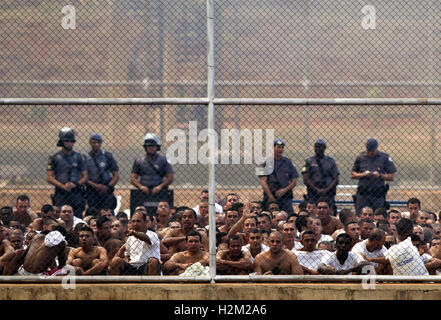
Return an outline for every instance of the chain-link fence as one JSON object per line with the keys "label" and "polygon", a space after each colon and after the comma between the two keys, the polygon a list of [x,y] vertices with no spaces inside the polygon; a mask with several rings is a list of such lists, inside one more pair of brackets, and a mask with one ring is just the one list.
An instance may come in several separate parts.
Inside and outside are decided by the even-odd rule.
{"label": "chain-link fence", "polygon": [[[438,220],[441,174],[436,161],[439,157],[439,103],[409,102],[407,98],[434,98],[440,95],[438,23],[441,13],[438,2],[373,1],[367,5],[356,2],[219,1],[214,4],[214,43],[207,43],[207,10],[205,1],[76,1],[66,4],[44,1],[3,1],[0,5],[1,44],[0,93],[2,100],[0,130],[2,152],[0,156],[1,212],[3,248],[0,264],[3,274],[38,274],[57,269],[51,259],[75,267],[76,274],[208,276],[210,235],[216,234],[218,274],[342,274],[366,272],[365,260],[380,274],[435,274],[441,266],[438,251],[440,231]],[[211,80],[207,67],[207,52],[214,53],[215,69],[214,132],[210,131],[207,92]],[[210,158],[209,151],[214,146],[216,228],[208,226]],[[412,232],[421,238],[404,238],[398,218],[415,220]],[[348,103],[340,98],[397,98],[391,103]],[[134,104],[131,98],[168,99]],[[416,263],[420,255],[427,268]],[[100,98],[89,103],[79,98]],[[13,98],[24,99],[21,104],[11,102]],[[57,105],[47,98],[59,98]],[[402,270],[409,262],[413,269]],[[294,98],[309,98],[301,103]],[[346,260],[340,260],[352,249]]]}

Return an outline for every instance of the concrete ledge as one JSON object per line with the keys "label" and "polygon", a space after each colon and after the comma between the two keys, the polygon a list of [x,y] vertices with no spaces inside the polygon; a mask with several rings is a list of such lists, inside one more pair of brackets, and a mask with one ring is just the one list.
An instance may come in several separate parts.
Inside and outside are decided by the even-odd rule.
{"label": "concrete ledge", "polygon": [[441,284],[377,284],[374,290],[367,290],[362,288],[361,284],[281,284],[224,283],[220,284],[76,284],[75,289],[63,289],[62,284],[0,284],[0,300],[441,300]]}

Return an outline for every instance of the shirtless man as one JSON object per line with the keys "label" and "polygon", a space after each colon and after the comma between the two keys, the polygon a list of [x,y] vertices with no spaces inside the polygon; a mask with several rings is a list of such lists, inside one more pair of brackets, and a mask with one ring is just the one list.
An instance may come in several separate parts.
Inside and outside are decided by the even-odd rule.
{"label": "shirtless man", "polygon": [[158,204],[156,212],[158,217],[157,230],[155,231],[160,231],[167,227],[168,226],[168,222],[170,218],[170,209],[169,205],[167,201],[160,201]]}
{"label": "shirtless man", "polygon": [[8,239],[15,251],[16,250],[23,249],[24,239],[22,231],[19,229],[15,229],[17,230],[13,230],[9,235],[9,239]]}
{"label": "shirtless man", "polygon": [[271,219],[269,211],[268,213],[264,211],[263,210],[262,214],[257,217],[258,221],[258,229],[268,231],[266,232],[270,232],[274,231],[271,229]]}
{"label": "shirtless man", "polygon": [[254,271],[256,274],[271,275],[302,275],[303,271],[295,254],[289,250],[283,248],[284,239],[283,234],[277,231],[273,231],[270,235],[268,240],[270,249],[269,251],[258,254],[254,261]]}
{"label": "shirtless man", "polygon": [[34,236],[38,234],[36,231],[35,231],[32,230],[27,233],[26,234],[24,240],[24,249],[26,249],[29,245],[33,238],[34,237],[36,237]]}
{"label": "shirtless man", "polygon": [[93,230],[87,226],[83,226],[79,233],[79,247],[72,249],[69,253],[68,259],[66,264],[71,265],[75,267],[76,275],[98,275],[103,273],[108,264],[107,251],[102,247],[94,246],[94,237]]}
{"label": "shirtless man", "polygon": [[52,218],[46,218],[43,223],[42,227],[42,231],[48,230],[51,231],[53,226],[59,225],[59,222],[56,220]]}
{"label": "shirtless man", "polygon": [[9,206],[5,206],[0,208],[0,224],[2,224],[4,226],[9,226],[10,221],[14,220],[13,212],[13,208]]}
{"label": "shirtless man", "polygon": [[8,255],[8,253],[12,253],[14,250],[10,242],[6,239],[3,230],[4,228],[1,224],[0,226],[0,275],[1,275],[3,270],[3,266],[5,262],[4,260]]}
{"label": "shirtless man", "polygon": [[112,260],[118,252],[119,251],[123,244],[123,242],[119,239],[114,238],[107,241],[104,248],[105,248],[107,254],[108,260],[108,261],[112,261]]}
{"label": "shirtless man", "polygon": [[317,208],[318,218],[320,219],[322,226],[322,233],[331,236],[335,231],[344,227],[340,220],[338,218],[331,216],[331,210],[332,210],[329,203],[329,200],[325,198],[320,198],[317,203]]}
{"label": "shirtless man", "polygon": [[[257,226],[257,218],[251,214],[250,209],[251,204],[249,203],[246,207],[243,214],[239,220],[231,227],[227,234],[228,237],[235,235],[237,235],[241,238],[243,245],[249,244],[248,243],[249,231],[256,228]],[[222,232],[221,228],[219,230]]]}
{"label": "shirtless man", "polygon": [[252,271],[251,253],[241,250],[242,242],[241,238],[237,235],[233,235],[228,238],[228,250],[223,250],[218,252],[216,256],[216,272],[221,275],[247,275]]}
{"label": "shirtless man", "polygon": [[[193,209],[189,208],[185,208],[181,217],[182,229],[171,229],[164,237],[162,242],[168,249],[170,254],[173,255],[176,253],[181,252],[186,250],[186,235],[192,231],[196,231],[194,225],[197,219],[196,213]],[[208,239],[207,235],[204,230],[198,229],[202,237],[202,243],[203,247],[202,250],[208,251]]]}
{"label": "shirtless man", "polygon": [[171,219],[169,220],[167,228],[160,230],[162,231],[157,231],[158,237],[159,235],[160,239],[163,239],[168,232],[170,232],[170,230],[180,229],[182,228],[181,221],[181,220],[177,218],[175,219]]}
{"label": "shirtless man", "polygon": [[30,198],[26,195],[19,195],[16,201],[16,206],[13,211],[14,219],[18,221],[26,227],[30,225],[37,217],[37,215],[31,210],[30,205]]}
{"label": "shirtless man", "polygon": [[220,232],[224,232],[228,233],[231,228],[237,223],[239,219],[239,215],[238,211],[237,211],[232,208],[230,208],[225,210],[225,220],[226,224],[220,227],[219,230]]}
{"label": "shirtless man", "polygon": [[112,224],[111,220],[107,217],[105,216],[101,216],[97,221],[97,230],[95,240],[96,238],[96,244],[102,247],[103,247],[106,242],[111,239],[112,239],[112,229],[111,224]]}
{"label": "shirtless man", "polygon": [[183,273],[190,266],[195,263],[200,262],[204,266],[208,266],[209,262],[209,253],[205,251],[201,250],[201,245],[202,237],[200,233],[194,230],[189,232],[186,236],[186,242],[187,250],[177,253],[172,256],[170,260],[163,264],[163,268],[166,273],[170,275],[178,275]]}
{"label": "shirtless man", "polygon": [[49,270],[49,268],[54,266],[55,257],[58,257],[58,268],[64,267],[67,259],[68,251],[65,238],[66,232],[65,228],[58,225],[53,228],[53,231],[41,233],[35,236],[26,250],[24,254],[24,260],[23,264],[18,271],[18,275],[40,275]]}
{"label": "shirtless man", "polygon": [[43,230],[43,226],[44,220],[50,217],[50,218],[54,218],[55,217],[54,213],[54,209],[52,205],[48,204],[44,204],[46,205],[43,205],[40,211],[40,217],[34,220],[29,226],[30,226],[32,230],[39,231]]}

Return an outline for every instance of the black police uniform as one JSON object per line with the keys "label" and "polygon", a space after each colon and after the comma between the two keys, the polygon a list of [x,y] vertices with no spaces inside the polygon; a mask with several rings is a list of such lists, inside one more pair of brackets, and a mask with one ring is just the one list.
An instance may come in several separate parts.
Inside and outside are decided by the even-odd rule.
{"label": "black police uniform", "polygon": [[169,173],[173,173],[173,169],[171,165],[163,155],[156,154],[150,161],[145,157],[135,160],[133,167],[132,172],[136,174],[140,177],[140,183],[144,186],[151,188],[155,187],[159,185],[163,182],[163,178]]}
{"label": "black police uniform", "polygon": [[[334,159],[325,155],[321,158],[314,156],[306,159],[305,165],[302,169],[302,174],[309,174],[309,179],[312,184],[320,188],[324,188],[328,187],[335,177],[339,176],[339,171]],[[317,202],[318,199],[323,196],[328,198],[331,202],[331,206],[335,208],[335,204],[336,186],[330,190],[324,195],[320,195],[314,190],[307,185],[307,198],[312,201]]]}
{"label": "black police uniform", "polygon": [[74,182],[77,186],[69,192],[55,186],[55,193],[53,199],[53,205],[60,207],[64,205],[69,205],[73,208],[75,217],[81,218],[85,207],[84,191],[78,183],[81,176],[81,172],[87,170],[86,162],[84,158],[80,153],[73,151],[68,155],[60,151],[50,157],[49,160],[47,170],[50,171],[54,171],[54,175],[55,179],[64,184],[68,182]]}
{"label": "black police uniform", "polygon": [[87,187],[87,203],[89,208],[93,207],[99,210],[104,207],[107,207],[114,210],[116,206],[116,200],[113,194],[114,188],[108,185],[112,178],[112,172],[119,171],[118,165],[111,152],[100,150],[96,156],[92,151],[86,154],[85,156],[87,163],[88,176],[91,181],[97,184],[102,184],[108,186],[108,191],[105,195],[101,195],[94,187],[90,186]]}
{"label": "black police uniform", "polygon": [[[364,177],[359,180],[355,205],[356,213],[360,213],[362,208],[366,206],[371,207],[374,211],[378,208],[384,208],[386,204],[386,194],[389,186],[380,178],[368,177]],[[355,161],[352,171],[359,173],[361,173],[367,170],[372,172],[377,171],[381,174],[394,174],[397,170],[390,156],[386,153],[377,151],[374,157],[368,157],[366,152],[363,152],[358,155]]]}
{"label": "black police uniform", "polygon": [[[290,159],[282,156],[278,161],[274,159],[274,163],[273,170],[271,174],[267,175],[267,184],[271,192],[275,196],[276,191],[289,185],[290,181],[295,178],[298,178],[298,173],[294,165]],[[288,214],[293,213],[292,203],[293,197],[293,191],[291,190],[284,194],[281,198],[276,198],[277,202],[278,200],[280,210],[286,211]],[[268,203],[268,197],[264,191],[263,198],[263,206],[266,207]],[[266,161],[262,166],[262,167],[266,167]],[[268,168],[271,169],[271,168],[268,164]]]}
{"label": "black police uniform", "polygon": [[[148,187],[150,190],[163,182],[164,177],[168,174],[173,173],[173,169],[172,166],[165,157],[157,153],[150,160],[145,157],[136,159],[133,166],[132,171],[140,177],[140,183],[144,186]],[[141,190],[133,190],[134,197],[131,201],[131,210],[135,205],[133,204],[145,203],[146,196]],[[155,198],[158,200],[172,202],[172,197],[165,186]],[[155,204],[157,201],[146,207],[148,211],[155,213]]]}

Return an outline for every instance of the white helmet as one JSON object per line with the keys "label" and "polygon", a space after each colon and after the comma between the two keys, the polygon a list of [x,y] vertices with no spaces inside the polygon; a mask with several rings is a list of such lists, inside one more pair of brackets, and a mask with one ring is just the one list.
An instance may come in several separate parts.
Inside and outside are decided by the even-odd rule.
{"label": "white helmet", "polygon": [[64,127],[60,130],[59,135],[59,139],[57,145],[58,146],[63,146],[63,141],[66,140],[70,140],[74,142],[76,141],[75,138],[75,132],[72,128],[68,127]]}
{"label": "white helmet", "polygon": [[161,146],[160,140],[155,134],[151,133],[147,133],[144,138],[144,142],[143,146],[145,147],[149,145],[153,145],[157,146],[157,150],[159,151]]}

